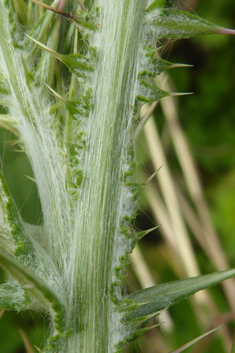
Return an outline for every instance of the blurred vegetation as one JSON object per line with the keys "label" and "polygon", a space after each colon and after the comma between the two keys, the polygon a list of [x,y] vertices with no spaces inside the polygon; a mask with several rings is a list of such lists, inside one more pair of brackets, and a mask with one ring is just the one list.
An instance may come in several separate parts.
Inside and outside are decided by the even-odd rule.
{"label": "blurred vegetation", "polygon": [[[211,35],[163,45],[162,55],[170,61],[194,65],[193,68],[174,69],[169,73],[176,92],[194,92],[193,95],[180,97],[177,102],[180,125],[190,145],[196,164],[210,212],[211,218],[220,240],[225,255],[231,267],[235,266],[235,157],[235,101],[234,97],[235,87],[235,37]],[[222,322],[228,320],[228,324],[221,334],[214,334],[196,347],[191,348],[191,352],[227,353],[234,326],[230,319],[234,317],[231,313],[227,319],[222,315],[231,312],[231,306],[227,303],[222,287],[218,286],[209,291],[216,309],[214,314],[205,306],[205,316],[208,312],[208,321],[204,322],[195,309],[193,301],[184,301],[172,307],[169,314],[174,327],[170,330],[163,328],[153,330],[134,343],[131,349],[132,353],[165,353],[176,348]],[[29,223],[40,224],[42,216],[37,191],[29,161],[19,147],[16,136],[1,128],[0,133],[0,152],[3,172],[24,220]],[[47,319],[38,313],[25,312],[18,314],[5,312],[0,320],[0,353],[26,353],[25,348],[18,330],[23,329],[32,344],[39,347],[48,328]],[[163,237],[160,226],[157,230],[148,235],[141,241],[140,248],[148,271],[156,283],[179,279],[179,274]],[[185,10],[195,11],[198,15],[224,27],[235,28],[235,0],[179,0],[176,6]],[[183,192],[186,188],[184,179],[181,174],[179,164],[161,107],[157,106],[154,114],[172,177]],[[151,175],[155,170],[148,154],[143,134],[140,135],[137,148],[138,172],[141,178]],[[208,258],[188,225],[186,225],[201,274],[216,270],[216,266]],[[158,224],[149,206],[148,197],[144,193],[140,201],[140,210],[135,226],[145,230]],[[127,278],[130,290],[140,289],[141,285],[138,275],[131,266]],[[0,277],[2,281],[5,275],[1,271]],[[154,180],[150,183],[154,186],[158,183]],[[196,208],[189,199],[192,209]]]}

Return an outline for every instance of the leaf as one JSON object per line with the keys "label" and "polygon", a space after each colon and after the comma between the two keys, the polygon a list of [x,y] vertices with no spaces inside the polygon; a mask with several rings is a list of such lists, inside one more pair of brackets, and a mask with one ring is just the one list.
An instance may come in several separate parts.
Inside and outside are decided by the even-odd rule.
{"label": "leaf", "polygon": [[84,56],[80,54],[68,54],[66,55],[60,54],[41,43],[35,39],[27,35],[30,39],[34,42],[42,49],[48,52],[63,63],[71,72],[78,76],[82,76],[80,71],[94,71],[94,67],[89,64],[89,59],[88,59]]}
{"label": "leaf", "polygon": [[29,0],[32,1],[34,3],[39,5],[49,10],[67,18],[67,20],[72,21],[73,21],[83,27],[91,30],[94,31],[98,29],[98,27],[95,23],[91,21],[92,19],[91,13],[90,15],[89,12],[82,11],[76,12],[65,12],[40,2],[36,0]]}
{"label": "leaf", "polygon": [[147,103],[152,103],[158,100],[168,96],[179,96],[193,94],[190,92],[184,92],[182,93],[178,92],[174,93],[172,92],[168,92],[157,87],[153,79],[147,75],[142,77],[139,75],[138,79],[141,85],[139,87],[139,91],[136,97],[137,100]]}
{"label": "leaf", "polygon": [[11,199],[9,195],[6,192],[6,187],[5,182],[2,177],[1,172],[0,174],[0,247],[12,254],[14,254],[16,247],[12,234],[13,228],[12,230],[12,225],[9,219],[9,214],[8,209],[11,203]]}
{"label": "leaf", "polygon": [[49,86],[46,84],[45,84],[55,98],[56,98],[60,101],[63,102],[68,110],[72,115],[77,114],[84,116],[86,116],[88,115],[87,111],[84,110],[81,104],[82,103],[78,101],[74,101],[65,99],[61,96]]}
{"label": "leaf", "polygon": [[160,99],[168,96],[171,95],[169,92],[162,90],[155,86],[146,85],[148,84],[143,80],[140,82],[143,84],[144,81],[144,84],[145,88],[141,94],[138,94],[136,97],[137,100],[147,103],[152,103]]}
{"label": "leaf", "polygon": [[216,284],[229,278],[235,276],[235,269],[232,269],[201,276],[191,278],[182,280],[165,283],[136,292],[126,298],[134,302],[136,302],[139,306],[131,313],[133,314],[124,317],[124,321],[136,320],[137,319],[149,315],[156,314],[192,294]]}
{"label": "leaf", "polygon": [[234,34],[235,32],[231,30],[227,30],[215,25],[195,15],[191,14],[187,12],[169,9],[165,9],[161,11],[158,10],[154,13],[150,13],[146,18],[146,24],[150,25],[158,39],[165,38],[174,38],[176,39],[187,38],[201,34],[218,33],[227,33]]}
{"label": "leaf", "polygon": [[13,310],[20,311],[25,309],[29,306],[30,302],[31,302],[23,289],[18,282],[14,281],[15,282],[8,283],[4,283],[0,285],[0,310],[4,309],[7,310]]}
{"label": "leaf", "polygon": [[[39,19],[33,27],[30,32],[30,36],[33,37],[39,41],[43,40],[44,38],[48,38],[48,32],[52,25],[54,16],[54,13],[49,11],[45,11],[44,13]],[[30,49],[27,56],[27,63],[33,66],[35,59],[36,52],[38,48],[38,46],[34,44],[31,40],[26,40],[25,42],[26,48],[30,43]],[[32,19],[33,23],[35,20],[33,17]]]}
{"label": "leaf", "polygon": [[19,134],[15,127],[13,126],[17,124],[17,120],[10,114],[0,114],[0,127],[6,129],[19,138]]}
{"label": "leaf", "polygon": [[71,19],[73,21],[79,25],[92,31],[96,31],[99,27],[93,20],[92,22],[92,16],[90,19],[90,14],[83,11],[79,11],[81,12],[70,13]]}
{"label": "leaf", "polygon": [[19,258],[21,262],[28,265],[30,263],[35,262],[35,254],[33,246],[29,238],[25,233],[24,226],[23,222],[12,197],[11,196],[5,181],[1,172],[0,173],[0,248],[15,256]]}
{"label": "leaf", "polygon": [[150,47],[144,47],[143,49],[145,54],[144,55],[144,59],[147,59],[147,63],[143,61],[143,66],[147,67],[148,68],[144,70],[139,73],[139,77],[144,76],[155,77],[161,74],[163,71],[168,70],[173,68],[184,67],[192,67],[192,65],[176,63],[172,63],[159,57],[158,50],[154,49]]}
{"label": "leaf", "polygon": [[15,12],[20,22],[24,25],[27,23],[27,6],[24,0],[16,0],[18,1],[13,1],[13,4]]}
{"label": "leaf", "polygon": [[158,8],[164,8],[165,4],[165,0],[155,0],[146,10],[146,12],[150,12]]}
{"label": "leaf", "polygon": [[22,287],[25,291],[27,293],[39,303],[40,303],[43,308],[50,312],[53,318],[54,318],[55,328],[59,331],[63,330],[63,320],[65,312],[64,306],[53,291],[48,287],[46,283],[33,272],[24,266],[18,261],[4,251],[0,249],[0,266],[5,270],[20,283]]}
{"label": "leaf", "polygon": [[28,69],[24,59],[22,55],[21,56],[22,62],[25,74],[26,82],[29,87],[30,85],[30,84],[34,82],[34,79],[32,75]]}

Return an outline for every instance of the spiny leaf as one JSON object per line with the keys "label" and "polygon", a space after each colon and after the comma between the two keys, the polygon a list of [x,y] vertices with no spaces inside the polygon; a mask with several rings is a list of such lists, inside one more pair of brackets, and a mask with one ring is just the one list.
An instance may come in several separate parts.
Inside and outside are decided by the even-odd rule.
{"label": "spiny leaf", "polygon": [[147,70],[144,70],[139,73],[139,77],[143,77],[145,76],[154,78],[155,77],[159,75],[163,72],[170,69],[174,68],[185,67],[192,67],[192,65],[191,65],[176,63],[175,64],[165,60],[156,58],[152,60],[151,64],[152,67]]}
{"label": "spiny leaf", "polygon": [[7,82],[7,78],[6,77],[2,71],[0,71],[0,94],[3,95],[8,95],[10,92],[10,88]]}
{"label": "spiny leaf", "polygon": [[150,229],[138,232],[131,232],[127,229],[129,228],[121,227],[122,234],[123,233],[124,234],[126,238],[130,240],[129,247],[128,245],[128,250],[123,255],[119,257],[119,260],[120,266],[115,267],[114,271],[116,276],[119,280],[123,280],[126,276],[124,273],[127,263],[128,265],[129,257],[130,253],[134,250],[135,246],[139,240],[143,238],[146,235],[158,228],[158,226],[157,226]]}
{"label": "spiny leaf", "polygon": [[169,96],[170,94],[169,92],[162,90],[156,87],[148,87],[149,89],[142,93],[144,94],[138,94],[136,97],[137,100],[147,103],[152,103],[162,98]]}
{"label": "spiny leaf", "polygon": [[34,248],[30,240],[25,233],[24,228],[23,222],[15,204],[11,196],[6,183],[1,172],[0,173],[0,237],[0,248],[5,250],[11,254],[16,256],[22,263],[29,265],[35,263],[31,266],[35,266],[36,261]]}
{"label": "spiny leaf", "polygon": [[143,334],[149,331],[150,330],[155,328],[159,326],[159,324],[158,324],[147,327],[141,328],[137,330],[130,335],[125,337],[125,339],[121,341],[120,341],[115,345],[116,353],[122,353],[124,348],[127,346],[125,345],[137,339]]}
{"label": "spiny leaf", "polygon": [[80,54],[68,54],[66,55],[57,53],[57,52],[52,50],[45,45],[41,43],[35,39],[27,35],[30,39],[38,45],[41,49],[45,50],[51,54],[56,58],[66,65],[71,72],[78,76],[81,76],[80,70],[83,71],[94,71],[94,67],[88,64],[88,59],[84,56]]}
{"label": "spiny leaf", "polygon": [[95,23],[91,21],[90,14],[84,11],[76,12],[65,12],[61,10],[57,9],[45,4],[40,2],[36,0],[30,0],[30,1],[43,7],[46,9],[56,13],[60,15],[65,17],[68,20],[74,22],[83,27],[89,29],[93,31],[95,31],[98,27]]}
{"label": "spiny leaf", "polygon": [[124,317],[124,321],[136,320],[136,319],[150,315],[155,313],[155,314],[165,309],[192,294],[196,293],[196,292],[209,287],[227,279],[235,275],[235,269],[233,269],[191,278],[162,284],[139,291],[129,296],[128,299],[138,303],[139,306],[135,309],[131,315]]}
{"label": "spiny leaf", "polygon": [[72,13],[70,14],[71,18],[71,20],[83,27],[89,29],[93,31],[95,31],[97,30],[99,26],[97,24],[90,20],[89,15],[89,14],[83,11],[78,12],[80,13]]}
{"label": "spiny leaf", "polygon": [[25,74],[26,80],[26,82],[28,86],[35,81],[32,75],[28,69],[26,64],[22,55],[21,56],[22,61]]}
{"label": "spiny leaf", "polygon": [[63,319],[65,311],[64,306],[53,291],[37,275],[11,256],[2,250],[0,248],[0,263],[1,267],[5,270],[20,283],[23,289],[43,307],[53,315],[54,319],[55,327],[60,331],[63,326]]}
{"label": "spiny leaf", "polygon": [[17,124],[17,119],[16,121],[15,117],[10,114],[0,114],[0,126],[8,130],[12,133],[18,137],[19,137],[19,134],[14,126]]}
{"label": "spiny leaf", "polygon": [[179,96],[192,94],[192,92],[182,92],[184,93],[176,92],[169,92],[161,89],[156,86],[155,82],[152,77],[148,74],[148,70],[147,73],[144,71],[139,74],[138,79],[140,83],[139,90],[138,94],[137,94],[136,98],[137,102],[138,100],[146,103],[152,103],[162,98],[169,96]]}
{"label": "spiny leaf", "polygon": [[163,71],[168,70],[173,68],[184,67],[192,67],[192,65],[183,64],[177,63],[172,63],[166,60],[161,59],[159,56],[158,51],[160,50],[153,49],[149,47],[145,47],[143,48],[145,55],[144,53],[144,57],[147,59],[148,65],[148,69],[143,70],[139,73],[139,77],[144,76],[155,77],[161,74]]}
{"label": "spiny leaf", "polygon": [[6,187],[4,179],[3,179],[1,173],[0,176],[0,247],[4,249],[12,254],[14,254],[15,251],[17,247],[13,238],[12,233],[12,224],[9,220],[9,214],[8,209],[11,203],[11,199],[9,195],[6,192]]}
{"label": "spiny leaf", "polygon": [[51,92],[54,96],[56,98],[65,104],[65,105],[69,112],[73,115],[73,114],[77,114],[81,115],[86,116],[86,112],[83,112],[85,111],[81,109],[81,104],[78,104],[81,102],[73,101],[65,99],[62,97],[55,91],[52,88],[46,84],[47,87]]}
{"label": "spiny leaf", "polygon": [[155,227],[145,230],[137,232],[128,232],[128,229],[127,228],[123,228],[122,231],[128,239],[136,239],[138,241],[141,239],[146,235],[150,233],[158,228],[158,226],[155,226]]}
{"label": "spiny leaf", "polygon": [[18,282],[14,281],[15,282],[8,283],[4,283],[0,285],[0,309],[21,311],[22,310],[26,310],[30,303],[31,302],[23,289]]}
{"label": "spiny leaf", "polygon": [[164,9],[164,10],[149,14],[146,18],[146,24],[150,25],[153,30],[155,29],[155,33],[158,39],[165,38],[173,38],[177,39],[186,38],[194,36],[201,34],[218,33],[226,33],[235,34],[235,32],[231,30],[226,30],[207,21],[195,15],[182,11],[168,9]]}

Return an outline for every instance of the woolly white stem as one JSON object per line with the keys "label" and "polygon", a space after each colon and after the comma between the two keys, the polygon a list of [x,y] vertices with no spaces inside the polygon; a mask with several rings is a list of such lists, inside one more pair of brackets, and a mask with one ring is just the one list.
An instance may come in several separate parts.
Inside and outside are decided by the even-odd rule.
{"label": "woolly white stem", "polygon": [[117,312],[114,319],[114,306],[111,301],[109,293],[113,275],[112,271],[117,262],[118,255],[122,254],[125,247],[125,239],[120,243],[119,227],[121,218],[125,215],[130,215],[132,210],[124,210],[127,190],[121,180],[126,165],[127,149],[130,142],[131,125],[133,113],[134,95],[137,73],[136,59],[140,42],[141,32],[141,24],[146,1],[132,0],[113,1],[105,0],[100,2],[102,15],[101,20],[101,32],[98,39],[100,43],[98,53],[99,58],[96,69],[94,100],[94,108],[90,118],[88,137],[88,146],[84,164],[85,168],[85,178],[82,187],[82,193],[78,204],[74,238],[73,238],[68,276],[71,280],[69,309],[75,325],[80,332],[80,339],[69,346],[69,352],[113,352],[113,344],[120,339],[120,330],[116,332]]}
{"label": "woolly white stem", "polygon": [[[0,26],[1,43],[0,64],[5,77],[7,81],[13,98],[12,102],[9,106],[9,110],[11,114],[17,121],[17,128],[24,141],[27,153],[31,161],[36,179],[42,205],[44,220],[44,228],[47,235],[44,240],[44,244],[48,252],[55,261],[55,262],[65,249],[64,234],[71,233],[69,209],[67,197],[64,182],[64,173],[63,160],[59,153],[55,134],[51,127],[52,122],[48,110],[48,105],[43,96],[42,91],[38,90],[31,92],[26,82],[21,56],[17,52],[13,46],[9,26]],[[4,23],[4,18],[9,17],[5,7],[1,6],[2,10],[0,14],[0,23]],[[58,27],[54,29],[58,32]]]}
{"label": "woolly white stem", "polygon": [[[132,121],[133,117],[134,96],[137,78],[137,60],[141,39],[142,25],[146,1],[132,0],[100,0],[100,31],[94,35],[94,44],[98,49],[95,77],[92,78],[93,96],[93,108],[87,121],[87,148],[83,163],[84,178],[79,199],[75,210],[65,185],[66,180],[67,160],[59,151],[55,132],[52,128],[52,118],[48,111],[48,103],[45,98],[45,92],[41,89],[29,88],[26,82],[21,58],[13,47],[9,28],[1,25],[0,34],[3,41],[1,48],[1,64],[15,102],[9,108],[10,114],[16,118],[18,130],[24,139],[25,147],[32,164],[42,204],[45,236],[44,241],[45,248],[59,269],[67,298],[67,326],[75,328],[73,334],[64,340],[63,346],[57,348],[58,353],[75,353],[90,352],[95,353],[114,352],[114,344],[124,337],[126,333],[110,296],[111,283],[115,280],[114,269],[119,263],[119,257],[124,254],[128,243],[123,234],[120,233],[120,223],[124,216],[130,217],[134,209],[131,199],[132,193],[125,184],[123,177],[128,168],[129,149],[132,143],[133,133]],[[4,10],[0,15],[0,24],[8,15]]]}

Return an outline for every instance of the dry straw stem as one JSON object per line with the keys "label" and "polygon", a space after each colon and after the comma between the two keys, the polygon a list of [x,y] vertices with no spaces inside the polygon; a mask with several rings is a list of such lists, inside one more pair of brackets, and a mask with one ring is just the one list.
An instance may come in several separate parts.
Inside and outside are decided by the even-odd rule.
{"label": "dry straw stem", "polygon": [[33,347],[26,334],[22,329],[19,329],[18,331],[21,337],[24,344],[24,345],[26,352],[27,353],[35,353],[35,349],[34,351]]}
{"label": "dry straw stem", "polygon": [[[184,278],[186,275],[187,266],[186,269],[184,261],[181,256],[181,252],[179,252],[178,239],[175,234],[171,219],[157,188],[150,184],[146,188],[146,195],[148,198],[149,203],[155,219],[155,223],[160,223],[159,231],[160,230],[165,240],[169,250],[169,254],[166,258],[170,265],[180,278]],[[196,316],[197,316],[200,323],[204,322],[204,326],[208,326],[211,321],[211,315],[213,312],[213,316],[220,314],[213,300],[207,291],[197,293],[198,294],[190,299],[194,307]],[[219,332],[222,336],[223,341],[226,351],[230,345],[230,335],[228,329],[224,326]],[[196,262],[195,256],[192,249],[192,253]],[[180,208],[178,212],[181,212]],[[199,293],[202,296],[198,296]],[[162,173],[160,171],[158,174]],[[189,242],[189,236],[188,239]]]}
{"label": "dry straw stem", "polygon": [[168,353],[181,353],[194,344],[201,340],[209,335],[210,335],[220,328],[221,327],[218,327],[211,330],[212,331],[207,332],[204,334],[200,336],[195,339],[192,340],[186,344],[175,350]]}
{"label": "dry straw stem", "polygon": [[[183,272],[183,277],[191,277],[198,276],[200,272],[190,239],[182,214],[169,167],[166,158],[158,131],[153,118],[151,116],[144,128],[144,133],[146,137],[146,142],[155,170],[161,165],[163,166],[157,175],[160,191],[162,195],[166,210],[167,221],[171,226],[172,231],[170,233],[174,240],[173,245],[176,249],[177,258],[182,262]],[[195,311],[196,315],[199,315],[202,321],[207,322],[207,316],[202,308],[209,301],[206,292],[204,291],[198,293],[192,300],[196,306]]]}
{"label": "dry straw stem", "polygon": [[[217,270],[223,270],[229,268],[229,264],[224,253],[217,233],[211,221],[208,206],[204,196],[202,187],[193,156],[185,135],[180,125],[177,112],[176,102],[174,97],[169,97],[161,100],[161,105],[172,141],[174,145],[176,154],[180,163],[186,186],[187,186],[189,196],[194,205],[196,212],[195,217],[199,217],[199,222],[201,229],[201,234],[198,240],[201,245],[208,256],[211,262],[215,265]],[[235,291],[235,283],[233,279],[222,284],[224,288],[226,296],[232,310],[235,309],[234,293]],[[166,80],[166,75],[162,75],[159,79],[160,83],[162,83],[164,89],[169,90],[173,88],[169,78]]]}
{"label": "dry straw stem", "polygon": [[[171,261],[178,263],[179,259],[182,265],[181,270],[179,264],[178,271],[182,277],[182,273],[191,273],[198,270],[198,267],[183,218],[185,218],[188,224],[211,261],[216,265],[218,269],[229,267],[223,253],[220,243],[210,219],[209,212],[203,193],[201,185],[194,161],[188,143],[179,123],[177,113],[176,102],[174,97],[168,97],[161,100],[163,112],[166,119],[167,127],[174,145],[183,173],[190,197],[193,202],[196,212],[189,206],[187,200],[173,180],[167,162],[159,133],[152,116],[145,125],[144,132],[146,137],[146,141],[152,160],[155,170],[161,165],[163,166],[157,176],[161,192],[163,196],[163,202],[158,190],[150,184],[146,189],[147,196],[156,219],[161,223],[160,231],[162,232],[171,249],[175,255]],[[232,308],[234,304],[233,297],[233,282],[231,280],[224,283],[225,294]],[[210,309],[214,313],[218,312],[213,302],[204,292],[201,297],[196,297],[199,302],[206,304]],[[161,76],[159,81],[167,90],[172,91],[172,86],[166,84],[165,76]],[[148,108],[141,112],[146,121],[153,111],[153,107],[150,107],[148,113]],[[229,335],[226,329],[223,328],[225,344],[228,348],[229,342]]]}
{"label": "dry straw stem", "polygon": [[200,272],[196,262],[195,256],[188,236],[186,227],[181,214],[180,207],[176,194],[174,185],[163,148],[159,134],[152,116],[147,122],[144,129],[144,133],[146,138],[146,142],[151,159],[154,166],[154,169],[158,169],[160,165],[163,165],[160,172],[156,175],[158,180],[168,214],[171,221],[172,228],[174,229],[174,233],[179,252],[184,263],[187,275],[192,277],[193,276],[197,276]]}

